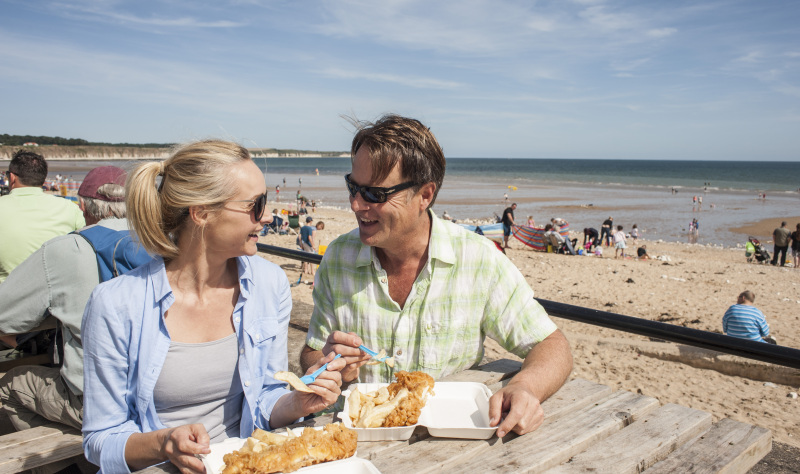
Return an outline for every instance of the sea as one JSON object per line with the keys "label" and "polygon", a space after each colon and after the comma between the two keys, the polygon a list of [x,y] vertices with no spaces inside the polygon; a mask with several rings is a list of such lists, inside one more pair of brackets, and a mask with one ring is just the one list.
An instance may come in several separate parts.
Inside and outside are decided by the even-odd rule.
{"label": "sea", "polygon": [[[599,228],[609,216],[628,233],[635,223],[645,239],[733,247],[743,246],[748,237],[731,229],[772,218],[786,218],[792,230],[800,213],[800,162],[561,159],[447,158],[446,176],[433,209],[439,216],[445,211],[458,221],[491,221],[512,203],[518,203],[515,215],[518,223],[525,223],[530,215],[539,227],[555,217],[565,219],[573,230],[581,230],[585,227]],[[350,208],[343,177],[350,171],[350,158],[258,158],[254,160],[264,170],[271,201],[275,199],[275,187],[280,185],[280,201],[291,202],[298,192],[322,206]],[[137,162],[70,162],[77,180],[91,167],[105,164],[133,167]],[[696,237],[689,233],[689,224],[696,218],[699,230]]]}

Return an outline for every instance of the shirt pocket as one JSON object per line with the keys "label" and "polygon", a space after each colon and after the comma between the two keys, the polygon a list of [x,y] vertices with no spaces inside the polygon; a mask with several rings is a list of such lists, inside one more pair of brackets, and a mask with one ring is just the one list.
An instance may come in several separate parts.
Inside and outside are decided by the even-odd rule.
{"label": "shirt pocket", "polygon": [[266,319],[259,319],[244,329],[245,335],[244,340],[245,350],[249,357],[249,364],[254,376],[261,376],[265,374],[269,368],[273,358],[273,354],[280,329],[277,321]]}
{"label": "shirt pocket", "polygon": [[427,371],[449,373],[471,367],[482,353],[483,339],[478,316],[471,316],[464,310],[454,310],[450,317],[424,322],[421,329],[420,352],[420,365]]}

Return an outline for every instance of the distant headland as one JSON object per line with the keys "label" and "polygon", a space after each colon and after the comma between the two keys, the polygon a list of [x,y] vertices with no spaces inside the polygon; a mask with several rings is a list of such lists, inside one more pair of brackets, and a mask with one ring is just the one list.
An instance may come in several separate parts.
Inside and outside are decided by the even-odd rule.
{"label": "distant headland", "polygon": [[[90,142],[82,139],[67,139],[59,137],[28,136],[0,134],[0,161],[9,160],[18,149],[29,149],[44,156],[48,160],[61,160],[68,161],[91,160],[154,160],[168,158],[175,145],[170,143],[164,144],[133,144],[123,143],[119,144]],[[249,148],[250,153],[255,157],[274,158],[305,158],[350,157],[349,152],[339,151],[319,151],[288,149],[262,148]]]}

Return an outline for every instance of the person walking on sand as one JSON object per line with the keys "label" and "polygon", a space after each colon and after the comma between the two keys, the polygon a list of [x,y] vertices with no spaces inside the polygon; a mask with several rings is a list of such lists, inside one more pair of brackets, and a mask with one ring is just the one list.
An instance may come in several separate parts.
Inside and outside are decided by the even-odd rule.
{"label": "person walking on sand", "polygon": [[[310,225],[314,218],[309,215],[306,219],[306,224],[301,229],[298,238],[302,250],[312,253],[317,253],[315,240],[316,228]],[[316,265],[308,262],[302,262],[301,266],[303,275],[309,275],[313,278],[314,277]]]}
{"label": "person walking on sand", "polygon": [[793,264],[794,269],[800,268],[800,223],[798,223],[796,227],[796,231],[791,234],[791,244]]}
{"label": "person walking on sand", "polygon": [[614,233],[613,238],[615,250],[615,258],[618,258],[618,253],[620,253],[619,257],[620,256],[624,258],[625,256],[626,240],[626,236],[623,230],[623,226],[618,224],[617,228],[617,232]]}
{"label": "person walking on sand", "polygon": [[779,252],[781,254],[780,261],[780,267],[785,265],[787,251],[791,238],[791,234],[787,227],[787,221],[782,221],[780,227],[775,229],[772,234],[774,242],[774,251],[773,258],[771,262],[773,266],[777,265]]}
{"label": "person walking on sand", "polygon": [[740,294],[737,299],[737,303],[729,307],[726,311],[723,317],[723,330],[726,335],[744,339],[765,342],[775,343],[775,339],[769,337],[770,329],[762,312],[753,305],[755,298],[755,294],[748,289]]}
{"label": "person walking on sand", "polygon": [[503,224],[504,244],[504,249],[510,248],[508,244],[508,240],[511,233],[511,229],[514,224],[514,211],[517,207],[517,203],[512,203],[512,205],[504,210],[501,220]]}
{"label": "person walking on sand", "polygon": [[633,224],[632,229],[630,234],[632,239],[633,239],[633,247],[637,246],[639,237],[640,237],[640,233],[637,224]]}

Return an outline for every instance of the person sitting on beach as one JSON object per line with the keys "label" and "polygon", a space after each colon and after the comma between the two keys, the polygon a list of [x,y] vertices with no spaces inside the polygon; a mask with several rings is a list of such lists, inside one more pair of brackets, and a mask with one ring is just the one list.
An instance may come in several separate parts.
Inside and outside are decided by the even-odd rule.
{"label": "person sitting on beach", "polygon": [[[490,426],[497,426],[500,438],[512,430],[523,435],[542,424],[543,414],[540,404],[562,386],[572,368],[572,357],[565,337],[533,296],[533,291],[513,262],[495,248],[493,242],[458,225],[441,220],[431,210],[445,175],[445,157],[432,132],[417,120],[388,114],[373,124],[360,124],[351,146],[352,172],[344,176],[358,228],[335,239],[329,246],[319,268],[313,297],[315,305],[300,362],[305,368],[323,355],[341,354],[348,364],[342,372],[343,381],[390,382],[394,370],[423,371],[438,379],[469,368],[483,360],[485,335],[525,360],[521,371],[489,400]],[[362,344],[375,349],[384,349],[396,359],[392,372],[383,365],[365,365],[371,357],[358,348]]]}
{"label": "person sitting on beach", "polygon": [[558,227],[548,223],[545,227],[544,237],[548,239],[554,250],[556,252],[566,253],[567,251],[572,255],[576,254],[574,247],[577,243],[577,239],[572,239],[572,240],[564,238],[561,234]]}
{"label": "person sitting on beach", "polygon": [[[63,346],[62,367],[20,366],[10,369],[0,380],[0,404],[17,431],[55,422],[80,429],[82,424],[83,358],[80,329],[84,308],[92,291],[102,280],[98,260],[93,244],[76,232],[50,239],[12,271],[0,288],[0,333],[23,333],[35,328],[51,315],[58,319]],[[120,230],[124,236],[128,231],[124,198],[125,171],[117,167],[105,166],[91,170],[84,179],[78,191],[79,205],[88,226],[80,231],[93,229],[93,235],[106,228],[116,239]],[[150,258],[142,251],[137,257],[141,260]]]}
{"label": "person sitting on beach", "polygon": [[8,166],[8,175],[10,194],[0,199],[0,284],[6,279],[13,269],[38,249],[47,241],[57,236],[66,234],[86,226],[82,210],[69,200],[44,193],[42,187],[47,177],[48,167],[46,160],[40,155],[31,151],[19,150],[13,156]]}
{"label": "person sitting on beach", "polygon": [[651,259],[647,252],[646,245],[643,245],[637,249],[637,258],[641,260]]}
{"label": "person sitting on beach", "polygon": [[527,219],[527,221],[526,226],[532,228],[536,227],[535,226],[535,222],[533,216],[529,215]]}
{"label": "person sitting on beach", "polygon": [[748,290],[738,294],[737,303],[729,307],[726,311],[723,317],[723,331],[727,335],[739,338],[763,342],[775,343],[775,339],[769,337],[770,329],[762,312],[754,306],[755,294]]}
{"label": "person sitting on beach", "polygon": [[[613,235],[614,244],[615,248],[615,258],[618,258],[618,256],[625,257],[626,241],[626,236],[623,230],[623,226],[618,224],[617,231]],[[621,250],[621,255],[618,254]]]}
{"label": "person sitting on beach", "polygon": [[560,218],[551,218],[551,222],[556,230],[556,231],[560,231],[563,227],[567,226],[567,223],[564,219]]}
{"label": "person sitting on beach", "polygon": [[[312,393],[289,391],[273,377],[276,371],[288,370],[287,335],[292,302],[287,275],[276,265],[256,255],[259,229],[271,219],[264,211],[267,200],[265,178],[243,146],[218,140],[205,140],[180,147],[164,162],[143,163],[132,172],[127,184],[128,217],[145,250],[157,256],[136,270],[96,286],[84,311],[82,331],[84,347],[84,395],[83,446],[87,459],[107,473],[125,473],[168,460],[181,472],[204,472],[203,462],[195,455],[210,453],[209,444],[231,437],[248,438],[256,427],[267,430],[282,427],[332,404],[340,393],[342,361],[334,360],[311,386]],[[333,355],[311,363],[314,368],[332,359]]]}

